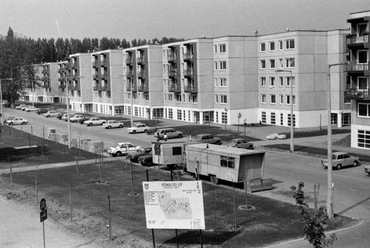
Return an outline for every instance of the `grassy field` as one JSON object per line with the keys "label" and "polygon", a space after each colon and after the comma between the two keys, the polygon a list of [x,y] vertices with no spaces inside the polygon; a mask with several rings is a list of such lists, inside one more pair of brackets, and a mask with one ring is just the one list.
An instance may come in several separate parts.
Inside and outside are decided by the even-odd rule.
{"label": "grassy field", "polygon": [[[13,167],[18,167],[37,164],[73,161],[77,155],[78,160],[96,158],[95,163],[87,165],[78,165],[78,175],[75,166],[43,170],[13,173],[12,178],[12,191],[10,187],[10,173],[1,175],[1,193],[7,197],[37,207],[39,199],[44,198],[48,201],[48,216],[67,228],[94,239],[104,247],[152,247],[152,233],[146,227],[142,189],[142,181],[146,181],[148,174],[150,180],[171,181],[170,172],[166,169],[148,168],[126,162],[124,158],[120,161],[108,162],[100,164],[98,160],[98,155],[73,149],[69,149],[63,145],[33,137],[26,133],[5,127],[2,134],[3,144],[0,149],[9,149],[9,145],[15,146],[38,145],[38,149],[30,149],[12,150],[11,156],[4,156],[0,168],[7,169],[11,163]],[[291,239],[302,237],[302,218],[297,206],[283,202],[244,193],[242,185],[224,184],[217,186],[210,183],[205,179],[203,183],[206,229],[202,233],[204,247],[259,247]],[[199,230],[178,230],[178,240],[180,247],[199,247]],[[176,238],[174,230],[155,230],[155,241],[157,247],[176,247]],[[352,225],[358,221],[337,215],[328,225],[328,231]],[[174,180],[195,180],[192,176],[182,171],[175,171]],[[112,240],[109,240],[108,223],[108,196],[110,196],[112,226]],[[246,210],[241,207],[246,204],[252,206],[253,210]],[[198,127],[193,132],[207,132]]]}

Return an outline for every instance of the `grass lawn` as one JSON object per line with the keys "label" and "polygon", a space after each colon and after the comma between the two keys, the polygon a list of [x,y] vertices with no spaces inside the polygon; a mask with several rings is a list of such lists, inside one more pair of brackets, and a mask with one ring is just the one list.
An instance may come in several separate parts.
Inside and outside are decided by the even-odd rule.
{"label": "grass lawn", "polygon": [[[64,226],[86,236],[93,238],[104,247],[152,247],[152,232],[146,228],[142,187],[142,181],[146,181],[148,174],[150,180],[171,181],[170,174],[166,169],[147,168],[137,165],[126,164],[124,157],[122,161],[107,162],[102,164],[79,165],[79,174],[77,175],[75,166],[35,171],[12,173],[13,190],[10,190],[10,174],[1,174],[1,193],[9,198],[30,204],[38,208],[38,202],[42,197],[47,200],[49,218],[53,218]],[[235,191],[231,185],[215,186],[206,180],[203,183],[206,230],[202,231],[202,237],[204,247],[259,247],[291,239],[302,237],[302,218],[298,206],[250,194],[245,194],[241,185],[236,185]],[[9,164],[20,166],[58,162],[73,161],[76,155],[80,159],[98,158],[98,155],[82,151],[70,150],[63,145],[36,138],[5,126],[2,138],[4,143],[1,147],[20,146],[31,144],[42,145],[43,150],[37,149],[32,150],[28,149],[13,151],[12,156],[5,156],[5,160],[0,161],[1,168],[8,168]],[[178,230],[178,240],[181,247],[199,247],[200,234],[199,230]],[[174,230],[155,230],[155,237],[156,247],[176,247],[176,238]],[[352,225],[358,221],[337,215],[328,225],[328,231]],[[108,194],[111,202],[112,242],[108,238]],[[193,180],[195,179],[183,171],[174,176],[174,180]],[[240,207],[246,204],[253,206],[253,210],[245,210]],[[36,173],[38,185],[38,197],[35,189]],[[71,186],[72,205],[70,205],[69,186]],[[194,132],[200,131],[195,124]],[[72,211],[72,222],[70,212],[70,206]]]}

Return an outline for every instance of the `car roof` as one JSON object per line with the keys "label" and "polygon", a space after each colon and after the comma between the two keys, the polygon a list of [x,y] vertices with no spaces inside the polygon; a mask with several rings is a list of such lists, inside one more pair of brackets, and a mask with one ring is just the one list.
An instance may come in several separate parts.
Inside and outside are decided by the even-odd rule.
{"label": "car roof", "polygon": [[118,142],[119,145],[126,144],[133,144],[130,142]]}
{"label": "car roof", "polygon": [[334,152],[331,154],[335,155],[339,155],[348,154],[347,152]]}

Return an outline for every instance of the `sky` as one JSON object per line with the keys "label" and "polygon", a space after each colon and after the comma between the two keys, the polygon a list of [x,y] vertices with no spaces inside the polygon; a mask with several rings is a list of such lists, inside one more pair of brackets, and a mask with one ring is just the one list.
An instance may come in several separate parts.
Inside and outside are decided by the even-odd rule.
{"label": "sky", "polygon": [[6,36],[9,26],[17,33],[32,38],[76,38],[81,39],[85,37],[92,38],[100,38],[104,37],[130,40],[135,39],[148,39],[167,37],[190,39],[204,37],[210,38],[231,35],[253,35],[256,29],[260,35],[283,32],[288,28],[292,30],[324,30],[345,29],[348,25],[347,20],[352,12],[370,10],[370,0],[0,0],[0,34]]}

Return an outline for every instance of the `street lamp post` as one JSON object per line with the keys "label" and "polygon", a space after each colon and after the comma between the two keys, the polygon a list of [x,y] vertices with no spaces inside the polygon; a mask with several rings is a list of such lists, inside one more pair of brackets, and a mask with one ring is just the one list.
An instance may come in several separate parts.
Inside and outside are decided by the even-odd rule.
{"label": "street lamp post", "polygon": [[328,69],[328,94],[327,99],[328,97],[327,108],[328,119],[327,136],[327,141],[328,145],[327,150],[327,158],[328,162],[327,167],[328,167],[327,182],[327,186],[328,190],[327,195],[327,211],[329,219],[331,219],[334,217],[333,204],[333,192],[332,171],[332,139],[331,118],[331,87],[330,74],[330,70],[332,66],[337,66],[349,64],[346,62],[343,63],[329,64]]}
{"label": "street lamp post", "polygon": [[275,72],[289,72],[290,74],[290,113],[291,111],[290,116],[290,152],[293,153],[294,151],[294,117],[293,100],[293,80],[292,71],[290,70],[278,69],[280,70],[275,70]]}
{"label": "street lamp post", "polygon": [[4,122],[3,115],[4,117],[3,110],[3,103],[2,92],[3,94],[2,89],[2,80],[13,80],[13,78],[2,78],[4,79],[0,79],[0,105],[1,103],[0,108],[1,108],[0,110],[1,122],[1,126]]}

